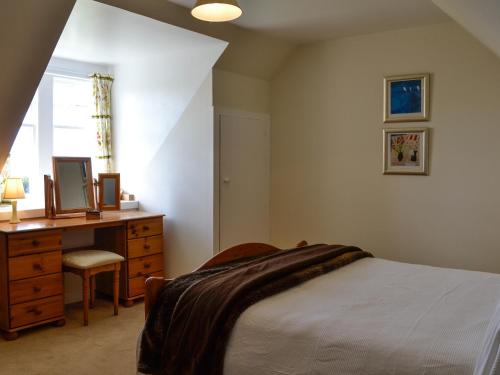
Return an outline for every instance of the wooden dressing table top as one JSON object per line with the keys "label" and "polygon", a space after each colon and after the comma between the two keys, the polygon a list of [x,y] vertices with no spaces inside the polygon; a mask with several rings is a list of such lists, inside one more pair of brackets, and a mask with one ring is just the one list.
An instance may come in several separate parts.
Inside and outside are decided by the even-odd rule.
{"label": "wooden dressing table top", "polygon": [[134,211],[104,211],[102,219],[92,220],[81,217],[50,219],[44,218],[25,219],[18,224],[10,224],[8,221],[0,222],[0,233],[10,234],[34,231],[59,229],[63,230],[73,228],[90,228],[112,226],[116,226],[130,220],[146,219],[165,216],[162,214],[157,214],[140,211]]}

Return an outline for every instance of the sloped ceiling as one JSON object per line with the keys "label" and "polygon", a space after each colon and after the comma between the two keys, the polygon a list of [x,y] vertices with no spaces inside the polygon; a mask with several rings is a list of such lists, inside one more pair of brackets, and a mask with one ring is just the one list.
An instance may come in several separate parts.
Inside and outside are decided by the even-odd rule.
{"label": "sloped ceiling", "polygon": [[2,59],[0,59],[0,69],[2,76],[0,83],[0,167],[4,165],[21,123],[51,56],[55,46],[76,0],[51,0],[47,1],[33,0],[17,0],[15,1],[2,1],[0,13],[0,48]]}
{"label": "sloped ceiling", "polygon": [[245,29],[229,23],[208,23],[194,19],[190,14],[189,9],[165,0],[95,0],[103,3],[114,6],[183,28],[220,39],[230,43],[217,63],[216,67],[222,69],[246,75],[264,79],[270,79],[278,68],[288,57],[296,46],[296,43],[277,38],[266,34]]}
{"label": "sloped ceiling", "polygon": [[[2,77],[0,83],[0,169],[4,164],[18,131],[20,125],[54,49],[72,10],[76,0],[12,0],[0,2],[0,49],[2,56],[0,63]],[[253,32],[228,24],[209,24],[193,19],[185,8],[162,0],[100,0],[100,2],[114,6],[180,27],[230,42],[230,46],[216,64],[219,68],[265,79],[270,78],[279,65],[284,62],[294,48],[294,44]]]}
{"label": "sloped ceiling", "polygon": [[[243,10],[243,15],[231,23],[255,31],[264,32],[268,35],[299,43],[306,43],[340,37],[364,34],[445,22],[450,18],[429,0],[300,0],[238,0]],[[174,3],[190,8],[194,5],[195,0],[168,0]]]}
{"label": "sloped ceiling", "polygon": [[494,52],[500,58],[500,0],[432,0],[438,6],[458,23]]}

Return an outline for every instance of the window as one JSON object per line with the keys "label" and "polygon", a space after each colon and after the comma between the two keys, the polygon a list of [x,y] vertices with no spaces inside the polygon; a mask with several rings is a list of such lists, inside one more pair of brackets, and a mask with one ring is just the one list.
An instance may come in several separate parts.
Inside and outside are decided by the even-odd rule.
{"label": "window", "polygon": [[[68,156],[93,157],[96,153],[95,128],[92,119],[92,84],[90,79],[46,73],[43,78],[20,128],[10,153],[9,163],[7,167],[10,176],[22,177],[25,187],[26,199],[19,201],[20,208],[40,208],[44,206],[43,175],[48,174],[52,175],[52,156]],[[94,160],[92,164],[97,165]]]}
{"label": "window", "polygon": [[38,90],[34,97],[17,135],[14,143],[11,149],[8,168],[10,176],[23,177],[23,181],[27,199],[32,197],[30,183],[34,183],[38,170],[38,155],[36,137],[38,125]]}
{"label": "window", "polygon": [[56,156],[84,156],[91,157],[95,155],[94,141],[95,137],[91,115],[92,101],[92,88],[91,81],[87,79],[79,79],[55,76],[53,79],[53,154]]}

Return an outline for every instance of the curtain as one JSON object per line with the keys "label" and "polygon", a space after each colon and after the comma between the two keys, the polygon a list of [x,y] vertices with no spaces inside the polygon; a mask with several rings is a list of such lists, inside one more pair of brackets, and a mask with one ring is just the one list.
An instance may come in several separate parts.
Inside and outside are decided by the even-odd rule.
{"label": "curtain", "polygon": [[111,136],[112,128],[111,123],[112,119],[111,110],[111,87],[114,79],[111,76],[97,73],[90,76],[93,82],[94,114],[92,117],[95,121],[97,130],[97,159],[102,160],[104,164],[104,168],[107,173],[112,172],[112,151]]}
{"label": "curtain", "polygon": [[3,195],[5,183],[6,179],[9,177],[10,173],[9,162],[10,158],[10,154],[9,154],[3,167],[0,173],[0,203],[3,203]]}

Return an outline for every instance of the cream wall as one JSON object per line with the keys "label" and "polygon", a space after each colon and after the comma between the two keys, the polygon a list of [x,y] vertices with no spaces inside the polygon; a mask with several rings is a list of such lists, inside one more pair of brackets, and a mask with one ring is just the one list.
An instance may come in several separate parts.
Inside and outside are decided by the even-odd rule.
{"label": "cream wall", "polygon": [[[303,239],[313,242],[341,243],[357,245],[383,258],[441,266],[500,272],[500,122],[500,60],[455,23],[436,25],[347,38],[300,47],[272,82],[272,166],[271,235],[273,243],[286,246]],[[430,176],[382,176],[382,83],[383,75],[431,72],[431,122],[396,124],[391,126],[428,126],[432,128],[430,143]]]}
{"label": "cream wall", "polygon": [[176,125],[170,132],[151,162],[140,171],[139,175],[142,180],[135,191],[140,198],[142,209],[149,211],[165,213],[165,264],[166,276],[173,277],[192,271],[213,255],[213,187],[214,183],[213,166],[213,133],[212,76],[208,72],[206,77],[192,98]]}
{"label": "cream wall", "polygon": [[220,69],[213,69],[213,96],[214,106],[233,109],[250,112],[263,113],[269,113],[270,109],[270,81],[235,73]]}

